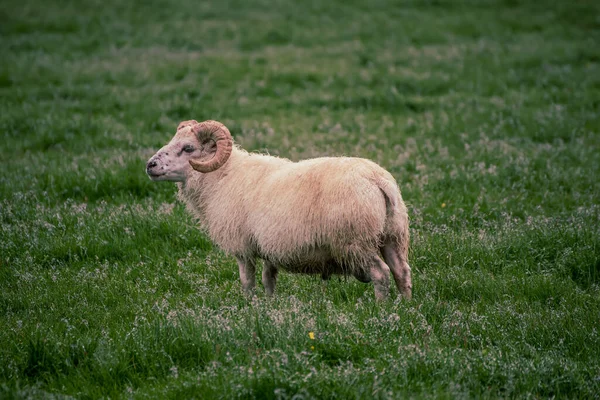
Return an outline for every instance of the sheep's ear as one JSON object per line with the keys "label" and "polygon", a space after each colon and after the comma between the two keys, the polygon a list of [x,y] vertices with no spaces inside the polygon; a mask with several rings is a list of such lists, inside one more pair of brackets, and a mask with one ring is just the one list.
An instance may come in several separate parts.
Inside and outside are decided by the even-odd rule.
{"label": "sheep's ear", "polygon": [[177,131],[178,131],[189,126],[196,125],[199,123],[195,120],[188,120],[180,123],[177,129]]}

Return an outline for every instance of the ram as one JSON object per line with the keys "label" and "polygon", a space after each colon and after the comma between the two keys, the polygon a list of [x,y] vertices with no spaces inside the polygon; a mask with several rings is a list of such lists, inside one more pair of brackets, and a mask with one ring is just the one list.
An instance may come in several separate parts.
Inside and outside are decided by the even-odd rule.
{"label": "ram", "polygon": [[294,273],[320,274],[326,280],[333,274],[352,275],[362,282],[373,282],[377,300],[389,296],[390,269],[400,294],[409,299],[412,291],[411,270],[407,261],[409,231],[407,210],[396,182],[390,173],[371,161],[359,158],[339,157],[323,157],[296,162],[268,155],[249,153],[235,145],[228,129],[221,123],[214,121],[197,122],[192,120],[180,123],[174,138],[147,161],[146,172],[153,181],[177,181],[179,198],[216,244],[236,258],[244,291],[252,294],[255,284],[255,269],[258,258],[263,260],[262,282],[268,295],[273,295],[279,268]]}

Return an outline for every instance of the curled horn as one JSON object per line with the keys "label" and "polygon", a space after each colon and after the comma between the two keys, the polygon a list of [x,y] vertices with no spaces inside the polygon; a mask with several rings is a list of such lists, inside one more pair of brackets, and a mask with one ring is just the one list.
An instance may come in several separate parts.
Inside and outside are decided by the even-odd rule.
{"label": "curled horn", "polygon": [[221,167],[228,159],[232,151],[233,143],[232,137],[228,129],[222,123],[215,121],[204,121],[193,126],[192,131],[196,136],[197,140],[201,143],[207,140],[213,140],[217,147],[215,155],[208,161],[189,160],[190,165],[197,171],[204,173],[211,172]]}

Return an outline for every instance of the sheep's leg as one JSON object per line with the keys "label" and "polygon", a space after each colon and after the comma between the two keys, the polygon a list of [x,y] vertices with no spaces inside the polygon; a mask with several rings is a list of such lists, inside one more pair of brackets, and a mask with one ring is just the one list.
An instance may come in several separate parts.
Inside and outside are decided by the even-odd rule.
{"label": "sheep's leg", "polygon": [[401,295],[406,299],[410,299],[412,295],[411,269],[406,260],[406,255],[401,251],[400,247],[393,243],[389,243],[380,248],[385,261],[390,268],[397,287]]}
{"label": "sheep's leg", "polygon": [[239,268],[240,278],[242,286],[243,291],[248,295],[252,295],[255,285],[255,260],[251,258],[237,258]]}
{"label": "sheep's leg", "polygon": [[371,277],[369,272],[363,270],[363,269],[359,269],[355,271],[353,275],[359,281],[363,283],[370,283],[371,281]]}
{"label": "sheep's leg", "polygon": [[375,296],[377,300],[383,300],[387,298],[389,294],[389,282],[390,268],[383,261],[379,256],[374,256],[371,261],[369,270],[371,279],[374,282]]}
{"label": "sheep's leg", "polygon": [[262,273],[262,282],[266,292],[267,296],[272,296],[274,293],[278,271],[275,265],[270,262],[265,260]]}
{"label": "sheep's leg", "polygon": [[335,269],[335,265],[332,265],[333,262],[325,262],[321,264],[321,280],[326,281],[330,280],[332,273]]}

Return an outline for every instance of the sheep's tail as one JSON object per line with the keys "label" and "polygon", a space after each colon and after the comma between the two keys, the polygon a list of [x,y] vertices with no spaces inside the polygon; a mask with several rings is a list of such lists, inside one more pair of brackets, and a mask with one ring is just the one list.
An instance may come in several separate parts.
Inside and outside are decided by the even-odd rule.
{"label": "sheep's tail", "polygon": [[396,242],[403,252],[407,252],[409,237],[409,232],[408,228],[409,224],[407,210],[401,196],[400,190],[395,180],[380,176],[376,183],[385,198],[386,204],[386,221],[384,229],[383,237],[381,238],[383,242]]}
{"label": "sheep's tail", "polygon": [[392,213],[397,209],[398,205],[401,201],[400,193],[398,186],[395,181],[391,181],[382,177],[379,177],[376,182],[377,185],[383,194],[386,200],[386,207],[388,214]]}
{"label": "sheep's tail", "polygon": [[379,187],[386,200],[386,220],[383,237],[381,238],[380,249],[386,263],[389,267],[391,271],[399,293],[406,299],[410,299],[412,295],[412,276],[411,269],[408,263],[409,235],[409,221],[406,206],[402,200],[400,192],[396,182],[385,179],[381,179],[379,183]]}

